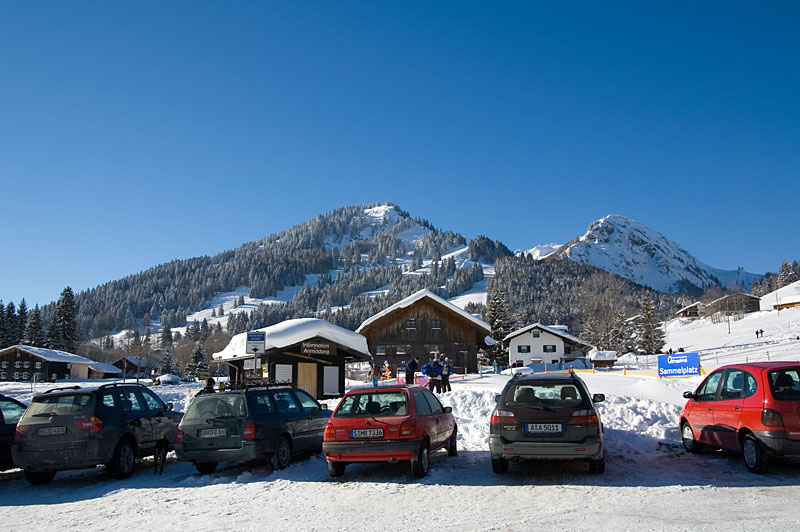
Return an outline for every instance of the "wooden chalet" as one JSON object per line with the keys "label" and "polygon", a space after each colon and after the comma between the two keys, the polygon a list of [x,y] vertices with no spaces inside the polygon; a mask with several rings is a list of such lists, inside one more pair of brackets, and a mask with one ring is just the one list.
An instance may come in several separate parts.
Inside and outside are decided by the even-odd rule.
{"label": "wooden chalet", "polygon": [[455,373],[478,372],[477,355],[479,349],[488,347],[486,338],[491,334],[490,326],[486,323],[428,290],[421,290],[364,321],[356,331],[366,337],[370,352],[374,354],[377,364],[388,362],[393,375],[403,371],[405,362],[415,357],[420,357],[420,366],[436,353],[449,358]]}
{"label": "wooden chalet", "polygon": [[681,309],[676,312],[676,315],[681,318],[689,318],[694,319],[699,318],[705,316],[706,309],[706,305],[703,303],[698,301]]}
{"label": "wooden chalet", "polygon": [[365,338],[361,335],[319,319],[306,318],[288,320],[253,332],[265,332],[265,345],[258,350],[258,355],[247,353],[247,333],[242,333],[233,337],[230,342],[221,352],[213,354],[210,366],[227,366],[232,383],[241,384],[265,382],[270,383],[287,383],[303,389],[317,399],[324,399],[338,397],[344,394],[345,378],[345,364],[355,362],[373,362]]}
{"label": "wooden chalet", "polygon": [[740,292],[728,295],[706,304],[705,313],[708,317],[716,314],[727,315],[742,314],[756,312],[760,311],[760,298],[743,292]]}
{"label": "wooden chalet", "polygon": [[93,361],[84,357],[63,351],[24,345],[15,345],[10,347],[0,350],[0,381],[48,381],[53,382],[66,379],[88,379],[89,366]]}

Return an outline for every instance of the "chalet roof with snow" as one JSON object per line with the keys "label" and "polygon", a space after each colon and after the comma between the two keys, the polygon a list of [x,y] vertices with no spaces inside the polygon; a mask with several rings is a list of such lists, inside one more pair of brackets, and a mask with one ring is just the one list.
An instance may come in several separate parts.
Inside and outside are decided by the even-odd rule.
{"label": "chalet roof with snow", "polygon": [[88,365],[94,362],[87,358],[63,351],[52,349],[22,345],[14,345],[0,350],[0,356],[15,351],[19,351],[38,358],[48,362],[56,362],[76,364],[84,364]]}
{"label": "chalet roof with snow", "polygon": [[565,332],[562,327],[554,328],[556,327],[546,326],[538,322],[517,330],[510,333],[502,340],[504,345],[512,339],[535,329],[537,329],[557,336],[570,343],[586,346],[592,349],[594,346],[577,337],[571,335]]}
{"label": "chalet roof with snow", "polygon": [[488,336],[491,332],[491,327],[485,322],[444,299],[427,289],[423,289],[394,304],[365,320],[355,332],[361,333],[374,323],[400,309],[406,308],[421,300],[426,299],[436,304],[470,322],[477,327],[485,331]]}
{"label": "chalet roof with snow", "polygon": [[[266,332],[265,352],[278,349],[282,349],[315,338],[320,338],[333,342],[355,354],[358,360],[371,360],[372,356],[369,352],[366,338],[362,335],[320,319],[309,318],[287,320],[277,324],[249,332]],[[246,353],[247,332],[235,335],[223,350],[212,355],[212,360],[230,360],[236,358],[250,358],[254,355]]]}
{"label": "chalet roof with snow", "polygon": [[593,361],[617,361],[618,356],[618,351],[595,351],[594,353],[590,353],[589,359]]}
{"label": "chalet roof with snow", "polygon": [[117,367],[122,366],[126,366],[125,361],[127,361],[127,367],[133,368],[138,367],[142,369],[148,368],[155,365],[147,360],[147,359],[130,356],[125,356],[112,363]]}
{"label": "chalet roof with snow", "polygon": [[122,370],[113,365],[113,364],[101,362],[94,362],[88,366],[90,370],[98,373],[118,375],[122,375]]}

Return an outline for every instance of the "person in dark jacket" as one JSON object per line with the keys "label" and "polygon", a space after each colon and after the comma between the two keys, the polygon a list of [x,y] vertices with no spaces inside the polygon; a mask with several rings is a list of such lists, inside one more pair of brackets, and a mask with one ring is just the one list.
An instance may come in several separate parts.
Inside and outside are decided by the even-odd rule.
{"label": "person in dark jacket", "polygon": [[452,366],[450,362],[448,357],[445,357],[443,363],[443,368],[441,374],[441,385],[442,393],[452,391],[451,387],[449,383],[449,379],[452,374]]}
{"label": "person in dark jacket", "polygon": [[415,373],[419,368],[419,357],[415,357],[407,362],[405,368],[405,380],[406,384],[410,385],[414,384],[415,376],[414,378]]}
{"label": "person in dark jacket", "polygon": [[440,355],[438,353],[434,355],[434,359],[431,360],[423,366],[421,371],[428,376],[428,387],[432,392],[441,393],[441,382],[442,384],[441,374],[443,367],[439,359]]}
{"label": "person in dark jacket", "polygon": [[216,393],[215,386],[215,381],[211,376],[206,379],[205,387],[198,392],[196,396],[207,394],[211,394]]}

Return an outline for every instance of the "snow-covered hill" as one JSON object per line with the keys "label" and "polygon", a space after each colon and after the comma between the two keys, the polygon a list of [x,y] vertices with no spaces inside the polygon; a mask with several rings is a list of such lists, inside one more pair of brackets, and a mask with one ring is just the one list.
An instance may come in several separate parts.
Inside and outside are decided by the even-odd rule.
{"label": "snow-covered hill", "polygon": [[635,282],[663,292],[684,292],[690,285],[702,289],[716,285],[727,287],[739,286],[749,291],[754,280],[763,276],[741,270],[725,270],[713,268],[701,262],[681,246],[657,232],[635,221],[619,215],[609,215],[590,224],[586,234],[562,246],[556,253],[575,261],[589,264],[619,275]]}

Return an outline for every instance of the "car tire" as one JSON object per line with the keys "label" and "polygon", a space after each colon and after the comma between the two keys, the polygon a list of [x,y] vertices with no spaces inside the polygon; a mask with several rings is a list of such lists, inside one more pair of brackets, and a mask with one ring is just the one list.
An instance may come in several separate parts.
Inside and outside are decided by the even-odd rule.
{"label": "car tire", "polygon": [[448,456],[453,457],[457,456],[458,452],[457,447],[457,428],[458,427],[454,426],[452,434],[449,441],[447,451],[448,449]]}
{"label": "car tire", "polygon": [[284,436],[279,439],[271,459],[271,465],[274,470],[278,470],[286,468],[289,464],[291,459],[291,445],[288,439]]}
{"label": "car tire", "polygon": [[698,442],[694,436],[693,430],[688,422],[684,422],[681,426],[681,436],[683,445],[687,452],[695,454],[701,453],[704,447],[702,443]]}
{"label": "car tire", "polygon": [[114,479],[124,479],[129,477],[133,472],[135,464],[136,455],[134,447],[130,441],[126,439],[119,442],[116,447],[114,453],[110,462],[106,464],[106,470],[109,476]]}
{"label": "car tire", "polygon": [[346,469],[347,463],[343,462],[334,462],[328,461],[327,464],[329,475],[332,477],[339,477],[343,475]]}
{"label": "car tire", "polygon": [[429,470],[429,450],[427,445],[424,442],[421,446],[416,459],[411,462],[413,476],[417,478],[422,478],[426,476]]}
{"label": "car tire", "polygon": [[499,457],[498,458],[492,457],[491,462],[494,473],[499,474],[504,474],[508,472],[509,467],[509,463],[508,459],[503,458]]}
{"label": "car tire", "polygon": [[603,457],[597,460],[593,459],[589,459],[589,469],[590,473],[595,474],[601,474],[605,472],[605,458]]}
{"label": "car tire", "polygon": [[214,473],[216,470],[218,465],[217,462],[195,462],[194,464],[198,472],[203,475],[210,474]]}
{"label": "car tire", "polygon": [[46,472],[48,471],[31,471],[26,469],[24,472],[25,477],[28,482],[33,485],[42,485],[50,483],[53,479],[56,473],[57,472],[52,471]]}
{"label": "car tire", "polygon": [[751,434],[747,434],[742,442],[743,458],[746,466],[749,471],[756,474],[762,474],[768,471],[769,465],[769,457],[763,445]]}

